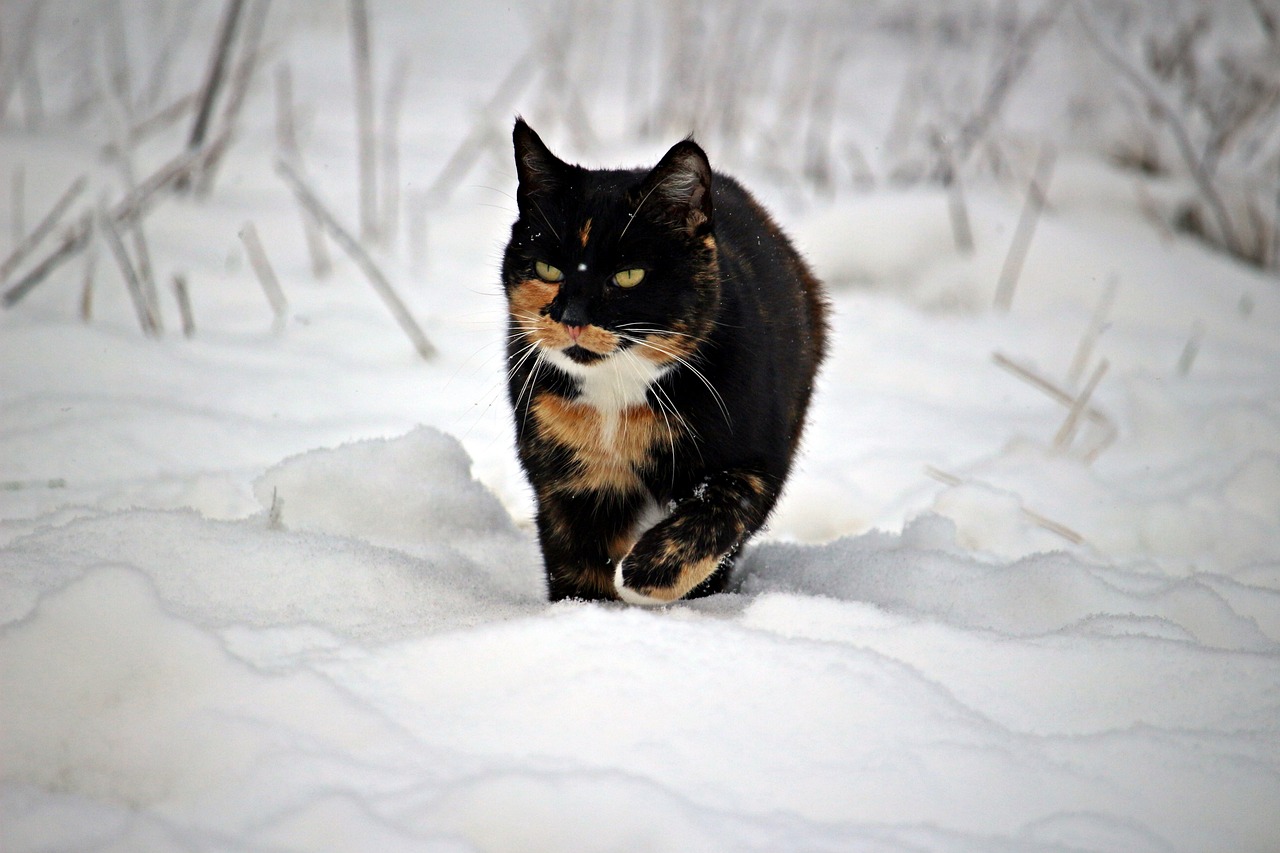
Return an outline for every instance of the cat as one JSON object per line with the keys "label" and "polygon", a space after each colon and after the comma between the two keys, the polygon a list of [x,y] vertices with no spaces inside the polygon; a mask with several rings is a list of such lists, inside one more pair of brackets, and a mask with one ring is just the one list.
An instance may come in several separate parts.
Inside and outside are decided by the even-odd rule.
{"label": "cat", "polygon": [[820,284],[786,237],[752,196],[732,178],[712,171],[707,156],[691,137],[675,144],[652,170],[593,170],[559,160],[522,118],[512,131],[518,180],[517,215],[501,265],[508,310],[508,391],[513,410],[518,456],[537,499],[536,521],[550,599],[610,599],[652,605],[722,592],[739,549],[767,521],[792,466],[827,336],[827,302]]}

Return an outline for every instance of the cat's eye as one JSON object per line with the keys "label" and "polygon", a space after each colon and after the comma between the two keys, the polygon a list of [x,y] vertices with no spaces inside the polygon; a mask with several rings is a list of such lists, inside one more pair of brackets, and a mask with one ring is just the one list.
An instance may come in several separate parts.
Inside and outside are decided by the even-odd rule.
{"label": "cat's eye", "polygon": [[535,264],[535,271],[538,277],[544,282],[553,283],[563,280],[563,272],[556,267],[538,260]]}
{"label": "cat's eye", "polygon": [[613,282],[620,287],[625,288],[635,287],[645,278],[645,270],[638,268],[633,268],[620,271],[614,275]]}

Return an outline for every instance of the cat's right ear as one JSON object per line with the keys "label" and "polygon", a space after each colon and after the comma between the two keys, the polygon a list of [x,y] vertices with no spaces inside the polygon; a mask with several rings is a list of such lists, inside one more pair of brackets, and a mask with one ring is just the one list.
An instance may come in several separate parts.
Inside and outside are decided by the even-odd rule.
{"label": "cat's right ear", "polygon": [[552,192],[556,187],[567,166],[550,151],[538,135],[522,118],[518,116],[513,131],[513,143],[518,180],[517,203],[522,213],[527,211],[531,199]]}

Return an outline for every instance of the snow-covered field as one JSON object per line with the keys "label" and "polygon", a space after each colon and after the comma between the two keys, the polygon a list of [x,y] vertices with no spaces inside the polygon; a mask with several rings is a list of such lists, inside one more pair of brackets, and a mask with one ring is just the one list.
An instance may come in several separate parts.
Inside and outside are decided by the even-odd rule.
{"label": "snow-covered field", "polygon": [[[503,380],[503,315],[496,265],[512,214],[514,177],[500,138],[465,169],[445,201],[423,199],[532,35],[527,16],[500,3],[372,7],[379,82],[401,51],[413,62],[401,126],[405,210],[397,242],[375,255],[438,350],[421,360],[356,268],[334,245],[332,276],[313,277],[294,198],[274,171],[273,65],[289,60],[308,175],[349,226],[356,225],[355,128],[345,7],[279,3],[272,9],[268,57],[211,196],[167,199],[144,221],[168,333],[144,338],[110,252],[98,250],[91,324],[79,320],[84,261],[73,261],[0,316],[0,850],[41,850],[952,850],[1260,851],[1280,849],[1280,293],[1278,279],[1152,224],[1149,200],[1171,188],[1116,168],[1085,147],[1063,145],[1009,312],[989,307],[1024,205],[1025,181],[973,180],[964,187],[976,251],[956,251],[945,190],[919,185],[805,197],[767,168],[738,171],[798,240],[832,290],[836,327],[798,470],[767,533],[745,552],[732,593],[657,610],[545,601],[528,494],[514,457]],[[78,174],[91,177],[83,205],[121,197],[120,169],[102,157],[111,121],[23,123],[17,99],[0,131],[1,253],[13,242],[13,172],[19,167],[28,229]],[[563,156],[605,165],[654,161],[671,142],[607,135],[588,152],[530,91],[495,106],[502,124],[519,109]],[[237,233],[255,223],[290,305],[278,329]],[[210,3],[175,63],[173,95],[197,86],[220,9]],[[1107,362],[1075,431],[1062,430],[1071,408],[995,362],[997,354],[1075,396]],[[142,177],[181,149],[187,122],[139,146],[134,170]],[[183,338],[168,280],[187,276],[197,333]],[[890,112],[898,91],[870,86],[848,124]],[[125,3],[137,66],[144,69],[145,3]],[[1085,361],[1071,366],[1114,281],[1114,297]],[[87,26],[69,3],[46,10],[59,27]]]}

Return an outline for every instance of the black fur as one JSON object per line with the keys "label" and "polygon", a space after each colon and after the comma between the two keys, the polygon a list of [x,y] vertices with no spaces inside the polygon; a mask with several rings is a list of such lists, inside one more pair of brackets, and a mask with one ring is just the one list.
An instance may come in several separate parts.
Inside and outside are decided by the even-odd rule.
{"label": "black fur", "polygon": [[[725,587],[734,554],[767,519],[792,466],[816,371],[825,351],[826,303],[817,280],[770,217],[735,180],[711,171],[705,153],[691,140],[679,141],[653,170],[590,170],[557,160],[522,119],[514,128],[519,213],[502,263],[509,308],[509,384],[519,456],[538,499],[537,520],[551,598],[618,598],[614,580],[619,560],[626,590],[658,602],[720,591]],[[621,381],[663,370],[659,378],[619,407],[589,405],[583,376],[615,369]],[[668,513],[636,540],[633,532],[643,510]],[[612,277],[623,270],[643,270],[639,285],[625,289]],[[550,282],[538,274],[538,261],[560,270],[562,279]]]}

